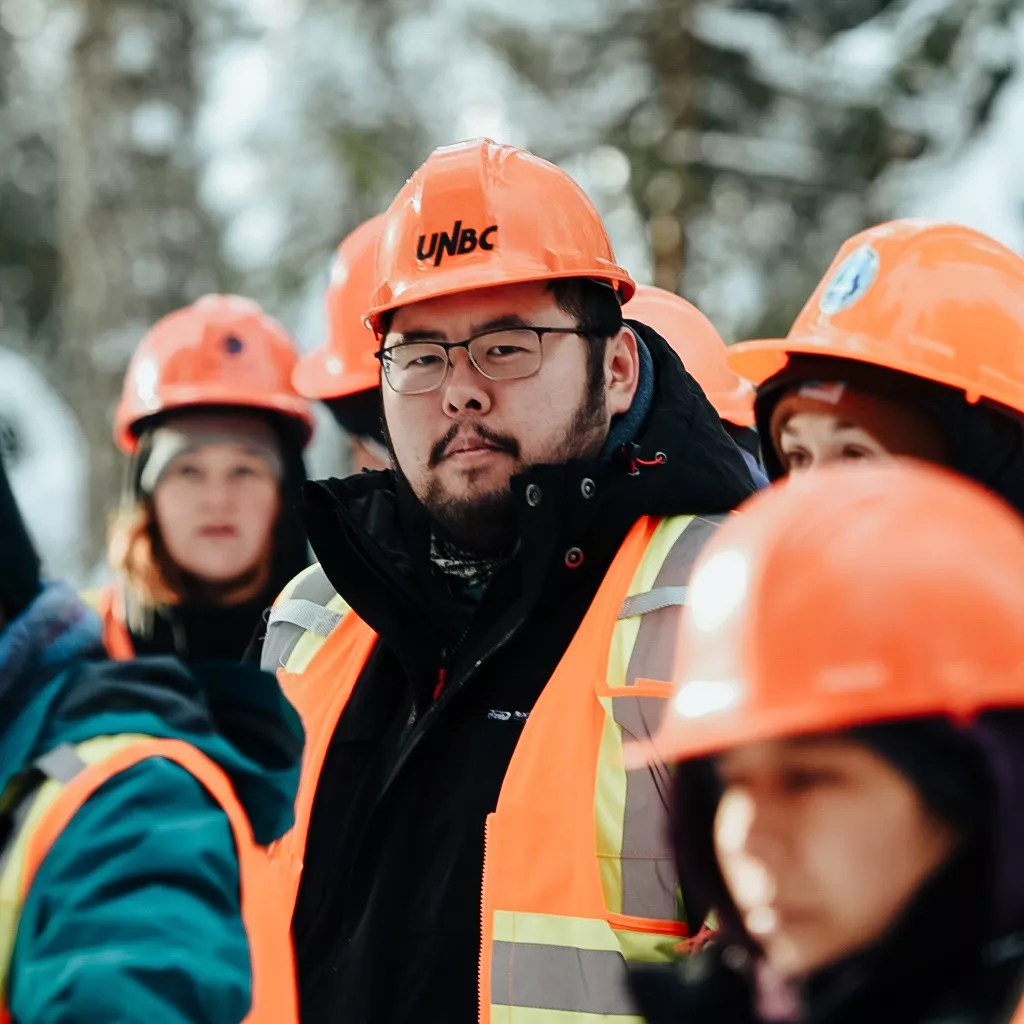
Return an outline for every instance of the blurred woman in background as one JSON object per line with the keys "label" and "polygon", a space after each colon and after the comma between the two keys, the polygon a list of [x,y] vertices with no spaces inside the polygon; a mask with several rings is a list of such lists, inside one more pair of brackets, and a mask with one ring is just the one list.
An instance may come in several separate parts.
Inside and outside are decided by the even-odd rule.
{"label": "blurred woman in background", "polygon": [[785,338],[743,342],[730,348],[727,360],[734,371],[757,385],[755,412],[765,466],[772,480],[839,462],[877,461],[904,455],[947,466],[992,489],[1024,514],[1024,259],[983,234],[957,225],[910,219],[881,224],[848,239]]}
{"label": "blurred woman in background", "polygon": [[254,303],[234,296],[209,296],[160,320],[140,344],[129,367],[115,422],[115,441],[132,458],[121,508],[110,535],[109,560],[116,577],[97,598],[108,649],[116,659],[144,653],[173,653],[188,661],[241,658],[263,614],[281,588],[308,563],[306,541],[296,510],[305,476],[302,453],[311,436],[313,420],[309,403],[294,391],[290,380],[299,355],[290,336]]}

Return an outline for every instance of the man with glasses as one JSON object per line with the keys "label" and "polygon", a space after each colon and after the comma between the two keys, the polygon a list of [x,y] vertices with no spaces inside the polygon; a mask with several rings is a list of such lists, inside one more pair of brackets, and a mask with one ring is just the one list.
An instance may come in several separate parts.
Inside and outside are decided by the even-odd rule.
{"label": "man with glasses", "polygon": [[634,290],[590,201],[565,172],[520,150],[479,140],[439,150],[418,170],[387,211],[376,259],[376,286],[367,318],[379,341],[383,419],[395,470],[310,486],[305,524],[319,563],[286,590],[271,613],[263,655],[302,714],[309,738],[294,830],[275,852],[296,901],[293,920],[304,1022],[587,1020],[632,1013],[621,976],[624,960],[664,960],[686,934],[662,818],[661,780],[626,778],[621,742],[656,724],[663,694],[643,685],[675,650],[658,612],[684,601],[686,574],[714,521],[754,490],[745,463],[703,394],[663,339],[639,323],[624,324],[620,307]]}

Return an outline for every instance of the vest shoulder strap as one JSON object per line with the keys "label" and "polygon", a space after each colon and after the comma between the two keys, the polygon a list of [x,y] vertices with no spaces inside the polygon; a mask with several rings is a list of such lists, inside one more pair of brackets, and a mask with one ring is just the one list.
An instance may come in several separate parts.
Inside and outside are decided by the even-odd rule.
{"label": "vest shoulder strap", "polygon": [[281,668],[287,668],[291,672],[302,672],[349,609],[348,605],[337,593],[319,564],[314,564],[295,577],[278,597],[268,616],[267,631],[261,654],[261,669],[275,673]]}
{"label": "vest shoulder strap", "polygon": [[102,626],[102,639],[108,654],[113,660],[131,660],[135,654],[126,618],[124,599],[116,583],[111,582],[96,590],[84,592],[81,596],[83,601],[95,610],[100,618]]}

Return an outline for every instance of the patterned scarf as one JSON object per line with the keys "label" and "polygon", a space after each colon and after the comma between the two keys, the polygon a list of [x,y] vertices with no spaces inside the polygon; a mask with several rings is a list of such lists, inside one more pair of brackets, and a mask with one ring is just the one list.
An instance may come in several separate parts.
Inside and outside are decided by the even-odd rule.
{"label": "patterned scarf", "polygon": [[464,550],[448,540],[432,533],[431,540],[430,560],[437,570],[445,576],[468,588],[482,587],[489,583],[496,573],[512,562],[518,553],[518,543],[510,553],[494,556],[480,556]]}

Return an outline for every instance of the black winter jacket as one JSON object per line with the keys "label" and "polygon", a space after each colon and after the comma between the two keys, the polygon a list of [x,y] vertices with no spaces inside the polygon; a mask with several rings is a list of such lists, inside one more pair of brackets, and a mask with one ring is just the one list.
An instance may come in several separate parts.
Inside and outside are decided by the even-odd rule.
{"label": "black winter jacket", "polygon": [[[703,393],[662,338],[638,324],[654,362],[654,397],[636,439],[600,462],[533,467],[511,484],[521,510],[519,555],[490,582],[480,604],[469,612],[430,566],[430,523],[406,487],[390,471],[308,485],[306,519],[309,540],[331,584],[380,637],[336,730],[317,787],[294,922],[303,1023],[385,1024],[400,1021],[476,1021],[484,820],[493,809],[526,715],[491,715],[491,711],[529,712],[567,647],[623,538],[643,514],[719,513],[731,509],[754,490],[745,463]],[[540,503],[524,500],[527,484],[540,487]],[[584,553],[581,561],[565,558],[572,547]],[[597,486],[580,489],[587,477]]]}

